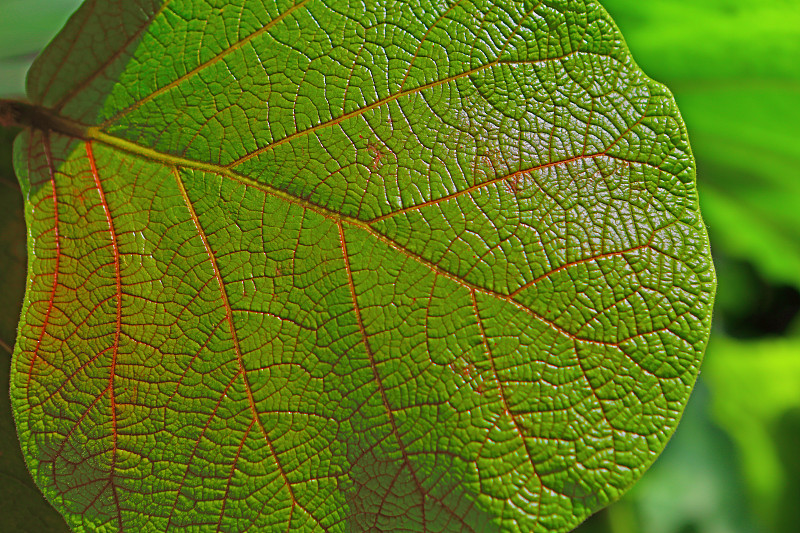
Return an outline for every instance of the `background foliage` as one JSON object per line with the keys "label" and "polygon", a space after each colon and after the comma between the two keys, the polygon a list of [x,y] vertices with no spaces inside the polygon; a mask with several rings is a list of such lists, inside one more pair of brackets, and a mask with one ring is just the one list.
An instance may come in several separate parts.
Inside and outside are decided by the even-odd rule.
{"label": "background foliage", "polygon": [[[688,127],[696,154],[702,208],[711,236],[719,280],[714,329],[701,378],[676,435],[651,471],[623,500],[587,521],[580,532],[663,533],[791,532],[800,521],[800,461],[795,451],[800,448],[800,297],[800,108],[800,0],[604,0],[645,72],[668,85],[675,94]],[[22,96],[24,72],[33,58],[79,4],[79,0],[0,0],[0,97]],[[12,345],[25,281],[25,234],[19,190],[10,165],[12,131],[0,131],[0,352]],[[0,525],[3,531],[66,531],[58,515],[42,499],[24,467],[14,433],[6,394],[0,403]],[[0,357],[0,375],[7,390],[9,357]]]}

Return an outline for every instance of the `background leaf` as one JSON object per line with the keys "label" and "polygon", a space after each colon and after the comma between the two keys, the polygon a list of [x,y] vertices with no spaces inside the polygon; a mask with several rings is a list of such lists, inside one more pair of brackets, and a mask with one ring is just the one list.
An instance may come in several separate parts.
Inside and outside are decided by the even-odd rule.
{"label": "background leaf", "polygon": [[[716,341],[709,352],[707,379],[716,392],[713,408],[718,420],[740,446],[743,464],[753,502],[761,516],[778,518],[767,526],[775,529],[780,521],[787,525],[794,524],[797,516],[796,506],[787,507],[781,495],[788,488],[792,488],[787,497],[798,493],[795,477],[800,471],[786,448],[798,442],[797,417],[800,407],[800,339],[771,339],[746,342]],[[785,438],[775,438],[781,431],[780,424],[787,424]]]}
{"label": "background leaf", "polygon": [[0,279],[5,280],[0,295],[0,350],[10,356],[16,335],[16,330],[24,294],[27,263],[26,248],[26,233],[23,214],[23,198],[11,164],[11,142],[19,130],[13,129],[1,129],[0,134]]}
{"label": "background leaf", "polygon": [[[25,287],[26,274],[25,231],[22,196],[11,163],[12,141],[19,130],[0,128],[0,277],[3,281],[0,291],[0,341],[9,349],[0,349],[0,381],[3,391],[9,386],[10,357],[15,338]],[[78,0],[0,0],[0,98],[23,96],[25,74],[34,58],[54,35],[80,3]],[[55,533],[69,530],[62,518],[45,499],[31,477],[23,459],[12,416],[9,398],[5,394],[0,401],[0,530],[37,533],[45,531]]]}

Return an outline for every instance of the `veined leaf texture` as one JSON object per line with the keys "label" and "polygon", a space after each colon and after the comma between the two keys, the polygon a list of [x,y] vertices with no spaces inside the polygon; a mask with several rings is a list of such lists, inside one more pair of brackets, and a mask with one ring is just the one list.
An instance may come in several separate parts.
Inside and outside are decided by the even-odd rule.
{"label": "veined leaf texture", "polygon": [[11,393],[21,444],[36,482],[75,531],[566,531],[623,493],[655,459],[674,430],[694,383],[709,331],[715,282],[706,234],[699,212],[693,161],[685,129],[669,91],[640,72],[607,12],[596,2],[581,0],[305,1],[119,0],[86,2],[34,65],[27,81],[31,104],[17,109],[30,126],[15,143],[15,165],[26,197],[30,260],[27,292],[13,361]]}

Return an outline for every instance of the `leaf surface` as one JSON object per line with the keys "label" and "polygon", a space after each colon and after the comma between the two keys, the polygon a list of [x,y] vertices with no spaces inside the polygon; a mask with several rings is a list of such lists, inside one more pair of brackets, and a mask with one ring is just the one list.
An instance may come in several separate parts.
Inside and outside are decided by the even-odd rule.
{"label": "leaf surface", "polygon": [[23,451],[40,487],[76,530],[362,531],[566,531],[620,494],[650,465],[674,429],[695,379],[708,333],[715,278],[699,213],[692,158],[681,118],[668,91],[638,70],[606,12],[592,1],[373,2],[231,2],[119,2],[86,3],[35,65],[28,78],[28,93],[45,125],[22,134],[16,145],[16,167],[25,193],[32,261],[12,377],[12,394]]}

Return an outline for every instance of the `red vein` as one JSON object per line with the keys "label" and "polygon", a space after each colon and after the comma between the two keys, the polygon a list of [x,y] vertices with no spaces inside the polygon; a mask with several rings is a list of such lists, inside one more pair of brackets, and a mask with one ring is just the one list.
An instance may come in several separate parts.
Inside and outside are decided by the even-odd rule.
{"label": "red vein", "polygon": [[344,221],[365,231],[398,252],[424,266],[434,273],[442,276],[471,291],[477,291],[512,305],[534,318],[539,320],[559,332],[572,339],[584,342],[602,345],[618,346],[622,341],[614,342],[583,338],[572,333],[513,298],[510,294],[504,294],[488,288],[480,286],[464,279],[455,274],[444,269],[429,259],[409,251],[390,238],[369,227],[365,228],[360,225]]}
{"label": "red vein", "polygon": [[130,45],[148,28],[155,18],[156,18],[164,11],[171,0],[165,0],[161,6],[154,14],[143,21],[141,27],[128,38],[124,44],[120,47],[100,66],[80,83],[76,85],[58,101],[53,105],[53,110],[57,113],[73,98],[79,94],[101,73],[112,63],[119,58]]}
{"label": "red vein", "polygon": [[213,251],[192,204],[179,173],[177,167],[173,167],[173,172],[183,199],[204,246],[216,280],[219,287],[221,297],[235,352],[240,374],[243,380],[250,410],[252,414],[252,419],[259,427],[286,487],[292,504],[292,509],[296,506],[303,508],[310,517],[319,523],[312,513],[299,504],[271,439],[258,414],[257,407],[244,363],[240,344],[233,320],[232,310],[222,276]]}
{"label": "red vein", "polygon": [[510,294],[511,297],[514,297],[524,290],[530,287],[560,271],[565,270],[578,265],[603,259],[627,254],[650,247],[652,241],[652,237],[647,243],[619,251],[609,252],[566,263],[537,277],[521,286]]}
{"label": "red vein", "polygon": [[[186,463],[186,468],[175,492],[175,498],[168,514],[169,517],[166,529],[170,530],[172,526],[172,521],[175,516],[175,511],[182,491],[186,483],[186,479],[191,468],[191,463],[197,455],[197,450],[201,442],[209,428],[212,421],[218,411],[223,399],[227,397],[227,393],[230,388],[238,376],[237,373],[229,382],[223,390],[219,397],[214,408],[207,419],[198,437],[195,441],[188,459]],[[218,323],[216,327],[220,327]]]}
{"label": "red vein", "polygon": [[[508,402],[508,397],[497,369],[493,354],[489,345],[488,339],[479,310],[475,290],[471,290],[470,294],[474,313],[481,335],[483,345],[491,367],[492,373],[498,385],[498,389],[505,413],[507,414],[527,451],[527,445],[525,442],[525,436]],[[535,464],[529,452],[528,453],[528,458],[535,475],[541,483],[541,479],[537,473]]]}
{"label": "red vein", "polygon": [[303,0],[299,3],[294,5],[256,31],[222,51],[212,58],[196,67],[168,84],[156,90],[152,93],[128,107],[122,110],[109,119],[104,122],[100,127],[104,128],[145,104],[155,98],[178,85],[183,81],[193,76],[209,66],[220,60],[225,56],[243,47],[248,43],[271,29],[278,23],[287,17],[296,10],[303,6],[311,0]]}
{"label": "red vein", "polygon": [[[587,370],[584,366],[583,359],[579,352],[578,345],[578,341],[573,340],[572,342],[577,364],[581,371],[588,387],[597,403],[597,406],[601,413],[603,419],[611,428],[612,424],[607,415],[602,401],[590,378]],[[622,350],[619,351],[626,356],[638,366],[640,366],[637,362]]]}
{"label": "red vein", "polygon": [[422,37],[414,53],[400,85],[400,89],[401,91],[418,57],[419,52],[429,36],[434,29],[448,14],[460,4],[462,0],[455,0],[437,19],[437,20],[432,23]]}
{"label": "red vein", "polygon": [[375,380],[392,428],[392,432],[398,444],[404,462],[420,494],[422,500],[421,505],[423,531],[426,531],[425,503],[426,493],[412,468],[411,463],[404,444],[401,440],[396,421],[377,367],[366,330],[364,326],[357,298],[343,226],[340,221],[336,221],[341,244],[345,268],[357,323]]}
{"label": "red vein", "polygon": [[113,223],[109,205],[102,187],[94,156],[91,141],[85,143],[86,151],[92,174],[108,224],[114,259],[116,290],[116,306],[115,329],[111,363],[109,371],[110,375],[107,390],[109,394],[112,422],[112,457],[110,470],[111,474],[110,482],[118,516],[119,526],[122,530],[122,521],[120,504],[113,479],[117,454],[117,410],[114,385],[121,327],[122,293],[122,287],[120,267],[120,255],[117,237]]}
{"label": "red vein", "polygon": [[491,62],[445,78],[408,90],[398,92],[378,100],[368,105],[301,131],[296,132],[247,154],[225,166],[226,169],[231,169],[265,152],[303,136],[313,133],[321,129],[332,126],[361,115],[371,110],[399,99],[405,96],[416,93],[460,79],[464,78],[499,64],[499,59]]}
{"label": "red vein", "polygon": [[[222,504],[217,525],[217,531],[220,530],[226,507],[231,484],[236,470],[236,466],[241,456],[241,453],[245,443],[256,421],[255,417],[250,423],[236,451],[235,457],[230,470],[222,499]],[[295,508],[292,505],[292,510]]]}
{"label": "red vein", "polygon": [[34,364],[38,357],[40,346],[49,323],[54,306],[55,295],[58,287],[59,270],[61,257],[61,247],[59,229],[59,214],[56,188],[54,164],[52,156],[49,132],[45,132],[43,136],[43,146],[48,168],[52,192],[53,204],[54,236],[56,249],[52,288],[48,300],[48,305],[39,336],[32,354],[27,376],[27,382],[26,386],[29,390],[33,372]]}
{"label": "red vein", "polygon": [[586,159],[592,159],[606,155],[604,152],[586,155],[579,155],[574,157],[553,162],[545,163],[526,169],[521,170],[485,181],[473,185],[465,189],[441,197],[404,208],[376,217],[368,221],[368,224],[373,224],[387,219],[397,215],[417,210],[451,200],[452,199],[475,191],[496,183],[517,178],[538,171],[548,168],[567,164]]}
{"label": "red vein", "polygon": [[[56,457],[60,456],[68,441],[79,427],[82,422],[101,398],[109,391],[106,389],[96,396],[87,408],[83,412],[73,424],[67,432],[63,434],[63,439],[56,450],[51,456]],[[82,366],[85,366],[93,362],[105,354],[108,350],[108,348],[93,356]],[[54,470],[54,480],[55,478],[55,464],[53,464]]]}

